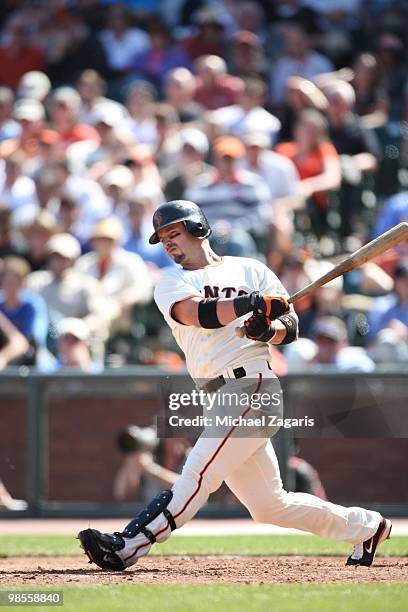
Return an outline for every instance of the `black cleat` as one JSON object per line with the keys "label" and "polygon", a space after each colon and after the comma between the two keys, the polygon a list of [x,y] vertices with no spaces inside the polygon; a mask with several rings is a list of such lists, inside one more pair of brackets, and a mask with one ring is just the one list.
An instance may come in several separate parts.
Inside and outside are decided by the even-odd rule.
{"label": "black cleat", "polygon": [[109,534],[99,532],[98,530],[89,528],[80,532],[78,536],[82,547],[89,559],[91,563],[93,562],[101,568],[106,570],[117,571],[123,571],[126,567],[123,562],[116,553],[125,547],[125,540],[119,533]]}
{"label": "black cleat", "polygon": [[382,541],[390,538],[392,524],[390,520],[383,518],[382,519],[379,526],[375,534],[369,539],[360,544],[354,545],[353,553],[348,558],[345,565],[353,565],[355,566],[360,565],[370,567],[374,560],[377,548]]}

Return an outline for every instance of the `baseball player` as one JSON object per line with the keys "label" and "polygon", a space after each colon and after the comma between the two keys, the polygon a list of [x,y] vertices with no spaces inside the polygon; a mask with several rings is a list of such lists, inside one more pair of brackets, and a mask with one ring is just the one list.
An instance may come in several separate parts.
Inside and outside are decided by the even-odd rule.
{"label": "baseball player", "polygon": [[[195,381],[207,381],[205,388],[208,392],[240,390],[250,387],[255,394],[276,380],[268,359],[268,344],[279,345],[291,343],[298,338],[298,319],[278,278],[263,264],[253,259],[236,257],[220,257],[211,249],[208,238],[212,230],[198,205],[188,201],[172,201],[158,208],[153,217],[154,232],[150,239],[151,244],[161,242],[168,255],[179,265],[165,268],[155,290],[155,300],[185,355],[188,370]],[[147,554],[155,542],[163,543],[178,528],[190,520],[224,481],[257,521],[310,532],[323,537],[347,541],[355,546],[345,564],[371,566],[379,543],[390,536],[391,522],[376,512],[357,507],[346,508],[305,493],[286,492],[282,486],[277,459],[268,434],[246,437],[237,434],[241,425],[223,429],[218,437],[205,436],[205,429],[188,456],[181,475],[172,488],[157,495],[139,515],[128,524],[122,532],[107,534],[90,528],[80,532],[78,537],[89,559],[103,569],[120,571],[135,564],[139,558]],[[238,337],[234,332],[235,326],[245,324],[246,338]],[[243,407],[242,414],[247,414],[251,407]]]}

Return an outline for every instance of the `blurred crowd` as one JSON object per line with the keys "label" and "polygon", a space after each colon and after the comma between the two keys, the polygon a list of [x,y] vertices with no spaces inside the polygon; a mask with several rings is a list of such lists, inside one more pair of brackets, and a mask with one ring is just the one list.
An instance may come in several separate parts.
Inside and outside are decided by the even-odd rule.
{"label": "blurred crowd", "polygon": [[[47,373],[70,367],[92,372],[130,364],[155,364],[170,370],[183,367],[182,359],[152,300],[153,287],[163,267],[173,265],[160,245],[148,245],[152,213],[164,201],[190,198],[202,207],[213,229],[212,244],[218,254],[261,258],[293,293],[331,268],[341,257],[408,217],[408,4],[402,0],[195,0],[130,0],[120,3],[108,0],[3,0],[0,11],[0,369],[10,365],[34,366]],[[323,287],[297,304],[302,338],[283,352],[271,348],[271,357],[278,374],[293,368],[321,367],[368,372],[380,364],[405,363],[408,357],[408,244]]]}

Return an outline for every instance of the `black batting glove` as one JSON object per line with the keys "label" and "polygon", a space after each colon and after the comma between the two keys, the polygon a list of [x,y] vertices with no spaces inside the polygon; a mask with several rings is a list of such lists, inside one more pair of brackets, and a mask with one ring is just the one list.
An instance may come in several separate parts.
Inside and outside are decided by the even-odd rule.
{"label": "black batting glove", "polygon": [[240,296],[234,299],[234,309],[238,318],[243,315],[252,312],[259,314],[264,314],[270,321],[278,318],[289,311],[290,307],[289,304],[285,298],[278,296],[273,296],[261,295],[257,290],[248,295]]}
{"label": "black batting glove", "polygon": [[274,335],[276,330],[274,326],[264,314],[253,314],[249,319],[244,322],[245,332],[247,338],[258,341],[263,342],[268,342]]}

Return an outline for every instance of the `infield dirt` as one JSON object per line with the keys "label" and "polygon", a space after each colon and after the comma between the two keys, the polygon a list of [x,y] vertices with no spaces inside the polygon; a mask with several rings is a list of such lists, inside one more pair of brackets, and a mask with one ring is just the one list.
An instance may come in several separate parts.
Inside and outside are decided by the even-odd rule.
{"label": "infield dirt", "polygon": [[213,584],[232,583],[243,584],[312,583],[316,584],[389,583],[408,583],[408,559],[403,557],[379,557],[371,568],[359,567],[345,567],[343,557],[312,557],[290,556],[269,557],[251,556],[188,556],[154,557],[146,558],[139,564],[123,572],[115,573],[103,571],[88,564],[85,557],[70,556],[72,557],[16,557],[0,559],[0,586],[32,586],[76,584],[127,584],[131,583],[152,584]]}

